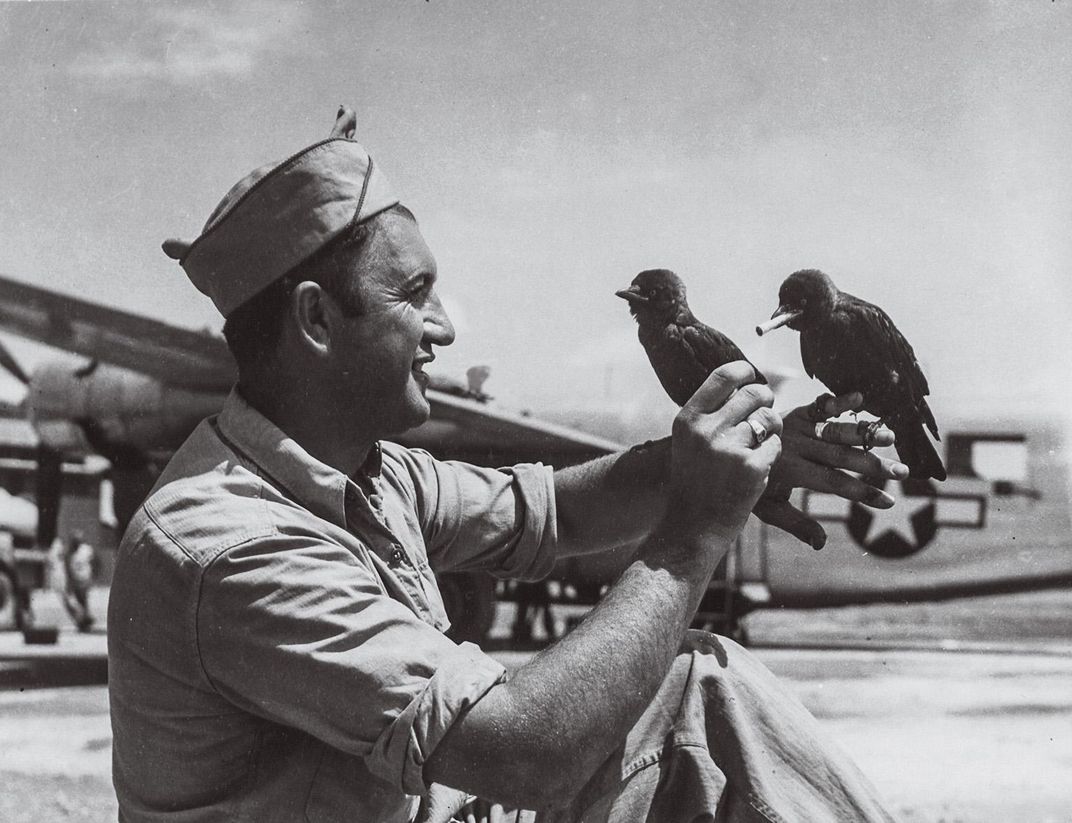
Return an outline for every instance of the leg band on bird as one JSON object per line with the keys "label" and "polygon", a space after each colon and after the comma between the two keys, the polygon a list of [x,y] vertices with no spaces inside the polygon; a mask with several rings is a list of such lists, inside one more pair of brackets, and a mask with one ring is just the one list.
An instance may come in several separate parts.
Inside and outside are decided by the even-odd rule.
{"label": "leg band on bird", "polygon": [[857,431],[863,438],[863,447],[865,451],[869,451],[875,447],[878,432],[884,425],[882,418],[874,421],[858,421],[857,426]]}

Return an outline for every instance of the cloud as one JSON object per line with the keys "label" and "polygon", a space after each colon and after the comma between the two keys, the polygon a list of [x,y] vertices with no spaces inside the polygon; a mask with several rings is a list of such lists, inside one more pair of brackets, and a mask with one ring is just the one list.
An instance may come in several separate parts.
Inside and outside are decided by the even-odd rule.
{"label": "cloud", "polygon": [[294,31],[300,28],[305,18],[305,8],[295,4],[268,0],[257,3],[245,3],[228,9],[179,7],[155,8],[140,30],[138,37],[121,42],[100,45],[75,56],[68,69],[73,76],[109,84],[140,84],[156,82],[177,85],[188,85],[214,79],[248,77],[264,56],[289,49]]}

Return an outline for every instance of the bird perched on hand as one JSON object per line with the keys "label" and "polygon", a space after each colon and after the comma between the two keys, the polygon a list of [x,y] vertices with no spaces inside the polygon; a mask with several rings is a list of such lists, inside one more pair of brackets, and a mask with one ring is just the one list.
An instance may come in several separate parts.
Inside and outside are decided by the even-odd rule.
{"label": "bird perched on hand", "polygon": [[809,376],[816,377],[837,395],[859,391],[864,399],[863,409],[880,419],[868,426],[873,433],[883,423],[894,432],[897,455],[910,469],[909,477],[946,479],[946,471],[923,426],[940,440],[936,422],[925,398],[929,393],[928,384],[909,343],[881,308],[837,289],[829,277],[818,269],[795,271],[782,284],[779,291],[779,306],[770,320],[756,327],[760,335],[783,325],[800,332],[800,349],[804,367]]}
{"label": "bird perched on hand", "polygon": [[[627,289],[617,291],[616,295],[628,301],[631,313],[637,321],[639,339],[660,382],[673,401],[683,406],[712,372],[724,364],[739,360],[747,360],[737,345],[725,335],[701,322],[693,315],[687,303],[685,285],[675,273],[666,269],[650,269],[638,274]],[[756,382],[766,384],[766,378],[756,369]]]}

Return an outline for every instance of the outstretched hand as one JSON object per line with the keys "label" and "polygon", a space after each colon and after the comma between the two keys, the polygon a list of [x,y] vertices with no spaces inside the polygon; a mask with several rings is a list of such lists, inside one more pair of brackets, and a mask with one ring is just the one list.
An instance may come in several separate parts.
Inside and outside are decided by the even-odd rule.
{"label": "outstretched hand", "polygon": [[751,511],[760,519],[789,533],[816,549],[821,549],[826,543],[826,533],[822,526],[790,503],[789,498],[794,487],[832,494],[876,508],[891,508],[894,504],[894,498],[874,485],[888,479],[902,479],[908,475],[908,467],[894,460],[882,458],[862,446],[890,446],[894,440],[893,433],[883,427],[869,437],[866,427],[849,422],[836,422],[832,420],[845,412],[859,410],[863,402],[862,396],[856,392],[836,397],[826,394],[813,404],[797,408],[783,416],[782,454],[772,468],[766,490]]}

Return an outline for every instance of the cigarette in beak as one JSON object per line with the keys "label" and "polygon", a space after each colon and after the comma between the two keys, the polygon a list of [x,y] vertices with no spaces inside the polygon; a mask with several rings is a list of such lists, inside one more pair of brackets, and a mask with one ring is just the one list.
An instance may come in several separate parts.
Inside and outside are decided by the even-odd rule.
{"label": "cigarette in beak", "polygon": [[775,312],[774,316],[769,320],[757,325],[755,329],[758,336],[762,336],[772,331],[785,325],[799,317],[804,312],[798,311],[785,311],[779,306],[779,310]]}

